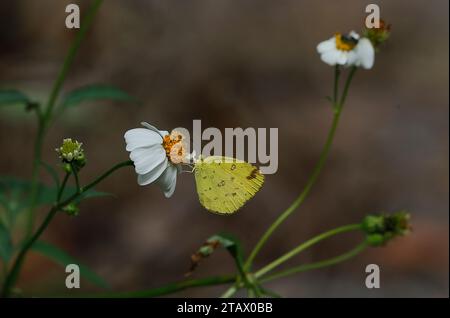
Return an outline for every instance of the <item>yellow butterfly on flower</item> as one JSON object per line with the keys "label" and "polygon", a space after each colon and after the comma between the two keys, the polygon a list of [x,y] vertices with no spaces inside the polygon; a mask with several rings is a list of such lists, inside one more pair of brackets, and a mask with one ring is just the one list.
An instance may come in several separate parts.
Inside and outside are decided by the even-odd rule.
{"label": "yellow butterfly on flower", "polygon": [[264,177],[256,167],[246,162],[232,158],[219,156],[210,156],[203,159],[198,159],[195,163],[194,169],[197,191],[200,203],[208,210],[215,213],[224,214],[233,214],[239,209],[260,190],[264,182]]}
{"label": "yellow butterfly on flower", "polygon": [[[204,158],[193,159],[193,170],[195,177],[198,196],[200,202],[208,211],[224,215],[234,213],[239,209],[259,191],[264,182],[264,177],[256,167],[246,162],[234,158],[218,156],[211,156]],[[147,123],[141,123],[146,128],[137,128],[129,130],[125,133],[126,150],[130,152],[130,158],[133,162],[138,176],[138,185],[144,185],[155,183],[160,186],[166,197],[172,197],[176,186],[177,174],[181,172],[183,165],[191,166],[189,160],[193,158],[186,153],[184,137],[178,132],[174,131],[170,132],[162,131]],[[189,158],[188,163],[185,158]]]}

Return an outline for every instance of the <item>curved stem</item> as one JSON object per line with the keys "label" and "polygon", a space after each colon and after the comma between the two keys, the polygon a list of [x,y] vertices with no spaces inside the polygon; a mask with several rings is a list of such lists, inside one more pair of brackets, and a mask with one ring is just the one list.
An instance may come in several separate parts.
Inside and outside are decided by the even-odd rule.
{"label": "curved stem", "polygon": [[[335,101],[334,115],[332,125],[329,131],[326,142],[319,159],[304,189],[294,202],[276,219],[266,231],[255,246],[245,264],[245,269],[250,269],[253,261],[266,242],[273,233],[305,200],[316,181],[322,170],[330,151],[341,115],[343,106],[345,102],[352,79],[357,68],[353,67],[348,75],[341,100],[336,105]],[[339,78],[339,68],[336,68],[335,82],[337,82]],[[337,85],[335,85],[335,91],[336,89],[335,97],[337,100]]]}
{"label": "curved stem", "polygon": [[33,167],[32,168],[31,193],[31,200],[30,207],[27,212],[26,238],[29,238],[33,230],[35,216],[34,211],[36,207],[38,194],[38,176],[41,159],[42,148],[45,134],[51,119],[52,111],[68,72],[74,60],[76,54],[87,32],[90,27],[95,16],[103,0],[95,0],[86,15],[86,19],[82,21],[80,29],[76,36],[76,37],[66,56],[62,67],[57,78],[54,83],[51,91],[50,96],[42,115],[39,120],[39,125],[35,143]]}
{"label": "curved stem", "polygon": [[188,280],[180,282],[170,284],[160,287],[148,290],[126,292],[99,294],[93,296],[95,297],[123,298],[136,298],[155,297],[164,295],[180,291],[189,288],[207,286],[220,285],[230,283],[234,281],[237,277],[230,275],[226,276],[211,277],[200,279]]}
{"label": "curved stem", "polygon": [[[27,252],[33,245],[48,226],[53,218],[60,209],[68,204],[81,195],[78,191],[77,192],[64,201],[62,202],[58,202],[51,208],[43,222],[37,230],[23,246],[20,251],[11,269],[4,282],[2,292],[2,297],[8,297],[11,289],[17,278],[22,264]],[[127,160],[116,165],[97,178],[85,187],[86,190],[90,189],[107,177],[112,173],[117,170],[123,167],[133,165],[133,162],[131,160]]]}
{"label": "curved stem", "polygon": [[352,224],[350,225],[342,226],[323,233],[314,237],[299,245],[295,248],[272,262],[256,272],[254,275],[257,279],[280,265],[298,254],[308,248],[326,239],[331,237],[342,233],[349,232],[362,229],[360,224]]}
{"label": "curved stem", "polygon": [[270,275],[266,277],[262,277],[259,281],[262,283],[267,282],[302,272],[326,267],[334,265],[343,262],[352,258],[356,256],[366,249],[369,246],[366,240],[353,249],[345,253],[335,257],[314,263],[302,265],[289,269]]}

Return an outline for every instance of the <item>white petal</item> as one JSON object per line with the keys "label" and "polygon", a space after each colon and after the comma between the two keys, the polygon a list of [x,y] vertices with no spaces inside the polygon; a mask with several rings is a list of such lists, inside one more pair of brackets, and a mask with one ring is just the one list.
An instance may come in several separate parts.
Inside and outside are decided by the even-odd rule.
{"label": "white petal", "polygon": [[138,176],[137,180],[138,184],[142,186],[147,185],[153,182],[158,179],[167,167],[169,161],[165,160],[156,167],[151,171],[145,174],[138,174]]}
{"label": "white petal", "polygon": [[338,62],[340,55],[340,51],[336,50],[331,50],[321,55],[321,60],[327,64],[334,66],[334,65],[338,64]]}
{"label": "white petal", "polygon": [[130,154],[130,158],[134,163],[136,173],[141,174],[145,174],[156,168],[161,162],[167,161],[166,153],[164,149],[161,145],[153,145],[155,146],[134,149]]}
{"label": "white petal", "polygon": [[354,65],[359,66],[358,64],[359,62],[357,53],[353,50],[351,51],[349,51],[347,55],[347,61],[346,66],[352,66]]}
{"label": "white petal", "polygon": [[317,52],[321,54],[331,50],[336,49],[336,41],[334,37],[322,42],[317,45]]}
{"label": "white petal", "polygon": [[339,54],[337,61],[337,64],[342,65],[346,65],[348,61],[348,52],[344,51],[339,51],[338,50]]}
{"label": "white petal", "polygon": [[126,150],[131,151],[139,147],[146,147],[151,146],[157,144],[162,144],[162,137],[157,133],[148,129],[142,128],[136,128],[127,131],[124,136],[126,143]]}
{"label": "white petal", "polygon": [[156,132],[157,133],[162,137],[163,137],[169,134],[169,132],[167,131],[162,131],[158,130],[155,126],[151,125],[146,122],[141,122],[141,125],[147,128],[152,131]]}
{"label": "white petal", "polygon": [[362,38],[358,43],[356,50],[358,57],[359,64],[364,68],[366,69],[370,69],[373,67],[374,63],[375,55],[375,51],[373,46],[369,39],[365,38]]}
{"label": "white petal", "polygon": [[172,196],[175,190],[176,186],[177,174],[178,170],[177,166],[170,164],[169,164],[164,172],[158,179],[156,182],[160,187],[163,191],[166,198],[168,198]]}

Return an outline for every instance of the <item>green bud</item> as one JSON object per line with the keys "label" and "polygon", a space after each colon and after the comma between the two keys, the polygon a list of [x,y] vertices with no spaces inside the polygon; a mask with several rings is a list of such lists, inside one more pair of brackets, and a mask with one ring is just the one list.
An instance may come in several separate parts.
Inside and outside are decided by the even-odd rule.
{"label": "green bud", "polygon": [[363,36],[367,38],[371,41],[373,45],[376,49],[382,44],[387,41],[390,35],[390,33],[391,25],[382,20],[380,20],[380,24],[378,28],[368,28],[364,30]]}
{"label": "green bud", "polygon": [[395,237],[407,235],[411,228],[409,223],[410,217],[408,213],[401,211],[402,212],[395,213],[391,215],[372,215],[366,216],[362,223],[362,230],[366,233],[367,237],[367,241],[370,245],[375,246],[380,246],[384,245]]}
{"label": "green bud", "polygon": [[380,246],[385,244],[385,239],[383,235],[381,234],[373,233],[375,234],[371,234],[367,235],[367,242],[372,246]]}
{"label": "green bud", "polygon": [[66,163],[63,164],[63,169],[66,173],[70,173],[72,172],[72,168],[70,164]]}
{"label": "green bud", "polygon": [[384,228],[384,218],[383,216],[369,215],[363,220],[362,224],[363,230],[367,232],[368,233],[382,232]]}
{"label": "green bud", "polygon": [[77,171],[81,169],[86,164],[86,160],[84,152],[82,148],[82,143],[77,141],[70,138],[66,138],[68,139],[64,139],[62,145],[58,148],[55,149],[64,164],[63,169],[69,173],[73,172],[71,166],[77,170]]}
{"label": "green bud", "polygon": [[71,216],[77,216],[79,213],[79,209],[76,204],[72,203],[66,205],[62,210],[67,214]]}

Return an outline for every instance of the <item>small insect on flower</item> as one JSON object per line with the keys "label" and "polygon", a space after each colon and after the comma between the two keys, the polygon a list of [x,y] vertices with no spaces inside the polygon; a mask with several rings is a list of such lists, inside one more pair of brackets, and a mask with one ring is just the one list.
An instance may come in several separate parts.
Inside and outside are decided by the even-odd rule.
{"label": "small insect on flower", "polygon": [[186,148],[183,135],[176,131],[172,131],[169,135],[169,131],[162,131],[143,121],[142,125],[146,128],[136,128],[127,131],[124,136],[126,143],[126,150],[130,152],[130,159],[134,162],[135,170],[138,175],[137,182],[142,186],[155,183],[161,188],[167,198],[171,197],[175,191],[177,175],[181,170],[181,164],[187,160]]}
{"label": "small insect on flower", "polygon": [[365,69],[370,69],[373,67],[375,56],[375,50],[370,40],[364,37],[362,39],[359,34],[353,31],[344,35],[340,33],[336,33],[334,37],[320,43],[317,47],[317,51],[321,56],[321,60],[327,64],[333,66],[335,65],[363,67]]}

